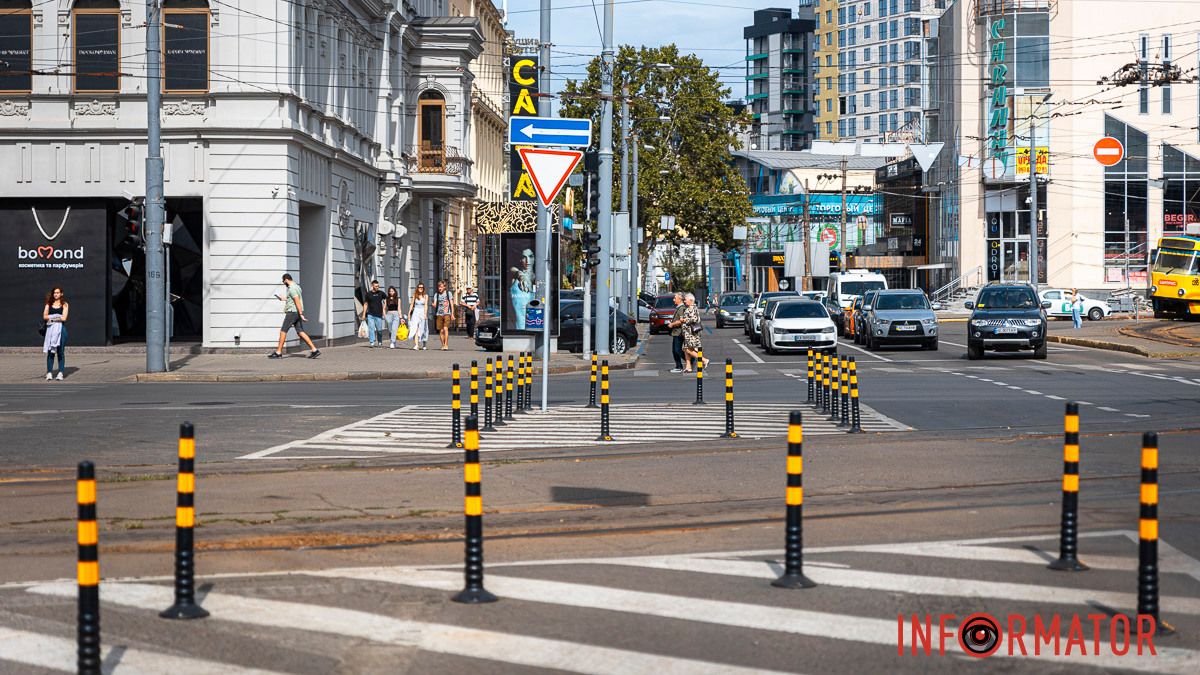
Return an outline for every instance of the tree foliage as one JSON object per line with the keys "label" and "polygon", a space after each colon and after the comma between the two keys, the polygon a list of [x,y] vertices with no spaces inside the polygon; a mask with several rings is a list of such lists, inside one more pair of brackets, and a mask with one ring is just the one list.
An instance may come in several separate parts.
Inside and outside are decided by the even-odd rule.
{"label": "tree foliage", "polygon": [[[628,87],[629,115],[639,146],[639,220],[649,242],[682,237],[708,242],[726,251],[734,246],[731,228],[752,214],[747,186],[731,160],[730,149],[738,146],[736,128],[749,122],[724,103],[731,91],[721,85],[718,75],[693,54],[681,55],[674,44],[655,48],[623,46],[616,52],[613,68],[615,94],[613,134],[614,164],[614,211],[619,203],[620,185],[621,119],[620,97],[623,85]],[[602,61],[598,56],[588,65],[586,78],[565,83],[561,116],[592,118],[595,130],[600,130]],[[659,220],[662,215],[675,215],[677,228],[674,232],[659,232]],[[599,148],[599,133],[592,149]]]}

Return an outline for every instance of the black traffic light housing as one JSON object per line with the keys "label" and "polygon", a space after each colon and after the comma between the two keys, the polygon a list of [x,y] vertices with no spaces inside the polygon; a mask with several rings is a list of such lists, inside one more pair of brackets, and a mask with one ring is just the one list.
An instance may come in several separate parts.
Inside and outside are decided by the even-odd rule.
{"label": "black traffic light housing", "polygon": [[144,246],[143,228],[144,222],[144,201],[140,198],[135,198],[121,210],[117,214],[124,227],[124,238],[117,244],[122,248],[140,248]]}
{"label": "black traffic light housing", "polygon": [[588,232],[584,237],[584,249],[585,257],[584,266],[588,268],[594,268],[599,266],[600,262],[599,256],[601,248],[600,243],[601,235],[596,232]]}

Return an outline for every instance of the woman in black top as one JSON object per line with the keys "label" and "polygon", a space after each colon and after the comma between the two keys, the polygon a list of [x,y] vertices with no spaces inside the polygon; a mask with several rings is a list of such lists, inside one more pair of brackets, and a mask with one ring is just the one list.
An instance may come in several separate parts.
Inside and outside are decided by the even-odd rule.
{"label": "woman in black top", "polygon": [[[56,287],[46,296],[43,314],[43,320],[47,322],[44,340],[43,350],[46,354],[46,380],[54,379],[63,380],[65,371],[65,346],[67,335],[65,323],[69,314],[69,305],[61,288]],[[58,373],[56,378],[53,374],[55,355],[58,359]]]}
{"label": "woman in black top", "polygon": [[405,323],[402,317],[401,304],[401,300],[397,290],[394,286],[388,286],[385,302],[385,321],[388,327],[390,338],[390,348],[395,350],[396,344],[396,337],[398,329],[401,324]]}

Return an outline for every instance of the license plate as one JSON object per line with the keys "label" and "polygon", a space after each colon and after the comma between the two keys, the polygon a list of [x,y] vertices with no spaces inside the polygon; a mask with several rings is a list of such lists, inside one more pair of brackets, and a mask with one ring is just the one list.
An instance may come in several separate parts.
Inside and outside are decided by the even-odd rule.
{"label": "license plate", "polygon": [[917,326],[908,325],[901,325],[896,327],[898,331],[915,331]]}
{"label": "license plate", "polygon": [[792,337],[796,341],[812,341],[818,339],[819,336],[814,334],[800,334]]}
{"label": "license plate", "polygon": [[1015,327],[1011,326],[1001,326],[996,329],[996,334],[1016,334],[1019,330]]}
{"label": "license plate", "polygon": [[483,338],[489,338],[493,337],[493,333],[489,332],[480,332],[479,335]]}

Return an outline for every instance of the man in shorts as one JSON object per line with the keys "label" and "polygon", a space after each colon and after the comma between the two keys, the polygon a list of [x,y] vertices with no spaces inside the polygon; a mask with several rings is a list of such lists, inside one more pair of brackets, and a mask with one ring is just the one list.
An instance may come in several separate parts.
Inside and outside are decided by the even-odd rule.
{"label": "man in shorts", "polygon": [[308,358],[316,358],[320,356],[320,352],[304,329],[305,318],[302,297],[302,292],[300,286],[294,282],[290,274],[285,273],[282,277],[282,281],[286,288],[285,296],[275,295],[276,298],[284,302],[284,308],[285,316],[281,327],[277,349],[267,357],[275,360],[281,358],[289,330],[294,326],[301,340],[312,350]]}
{"label": "man in shorts", "polygon": [[437,292],[434,296],[433,300],[435,308],[436,326],[441,342],[441,350],[448,350],[449,331],[454,321],[454,303],[453,294],[448,291],[446,281],[440,280],[437,286]]}

